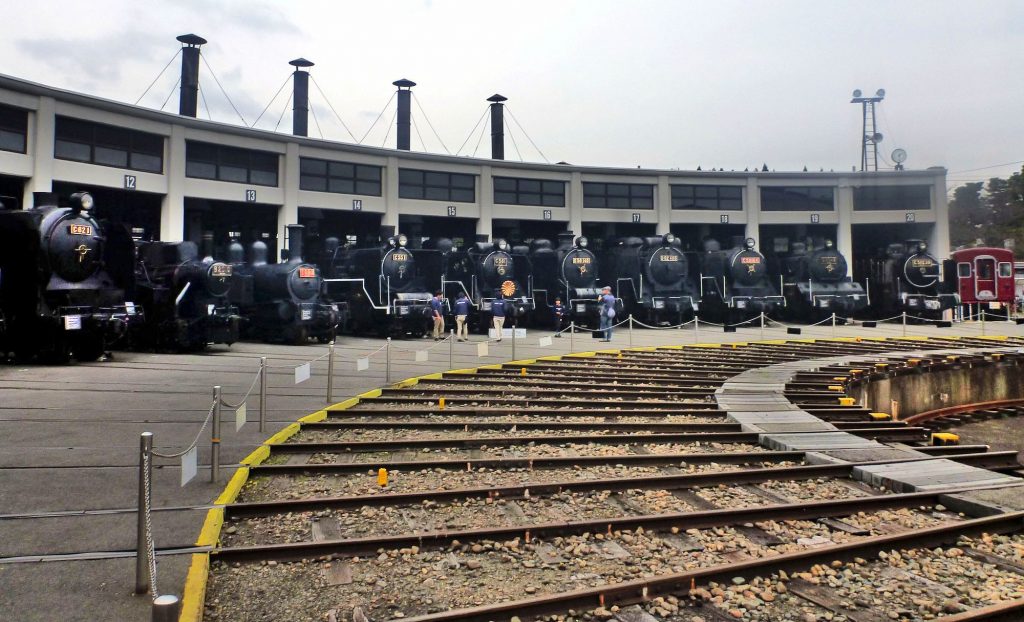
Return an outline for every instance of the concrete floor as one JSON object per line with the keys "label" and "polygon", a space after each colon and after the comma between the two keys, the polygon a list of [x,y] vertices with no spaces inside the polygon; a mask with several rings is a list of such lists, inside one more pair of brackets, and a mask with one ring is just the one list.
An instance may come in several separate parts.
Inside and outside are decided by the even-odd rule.
{"label": "concrete floor", "polygon": [[[196,435],[211,403],[211,385],[220,384],[228,401],[236,402],[254,378],[260,355],[269,357],[269,394],[266,432],[258,432],[258,399],[248,399],[248,424],[235,433],[233,412],[224,412],[221,478],[210,483],[208,429],[199,445],[200,474],[183,488],[179,486],[180,462],[160,459],[155,462],[153,523],[157,550],[192,546],[209,507],[235,469],[231,466],[272,434],[299,417],[324,407],[326,400],[326,360],[313,362],[311,379],[296,386],[294,368],[326,353],[326,346],[275,346],[245,342],[195,355],[117,352],[111,361],[60,367],[0,365],[0,621],[94,620],[148,620],[150,597],[133,595],[139,433],[153,431],[158,451],[178,451]],[[640,346],[838,336],[901,336],[902,326],[885,325],[877,328],[833,327],[805,328],[801,336],[787,335],[784,328],[743,328],[732,334],[713,327],[679,330],[617,330],[611,345],[580,335],[553,340],[552,346],[540,348],[537,340],[552,333],[534,330],[515,344],[515,358],[530,358],[586,350]],[[451,368],[462,368],[513,360],[513,343],[507,339],[489,345],[489,356],[478,357],[476,343],[440,344],[429,352],[429,361],[416,362],[414,352],[435,345],[429,340],[392,342],[391,381]],[[336,345],[334,402],[384,384],[384,352],[373,355],[369,371],[356,372],[356,360],[380,348],[382,340],[344,337]],[[181,594],[189,559],[186,554],[159,555],[158,586],[162,592]],[[948,329],[909,325],[907,336],[981,335],[981,325],[967,324]],[[1024,326],[987,322],[984,333],[1024,336]],[[74,560],[38,556],[96,554],[104,559]]]}

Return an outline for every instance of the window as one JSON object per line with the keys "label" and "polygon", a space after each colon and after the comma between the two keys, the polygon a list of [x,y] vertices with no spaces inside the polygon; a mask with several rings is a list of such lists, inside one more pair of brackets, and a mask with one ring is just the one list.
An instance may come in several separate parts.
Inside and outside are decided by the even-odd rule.
{"label": "window", "polygon": [[646,184],[628,184],[584,182],[583,187],[583,203],[585,208],[634,209],[654,209],[654,186]]}
{"label": "window", "polygon": [[381,196],[381,167],[369,165],[330,161],[308,158],[300,158],[300,189],[305,190],[324,192]]}
{"label": "window", "polygon": [[834,211],[834,188],[830,187],[761,187],[761,211]]}
{"label": "window", "polygon": [[255,150],[250,150],[188,140],[186,144],[186,176],[188,177],[265,186],[278,186],[278,154]]}
{"label": "window", "polygon": [[26,153],[27,137],[27,125],[28,111],[21,109],[4,106],[0,106],[0,150],[22,153]]}
{"label": "window", "polygon": [[958,278],[967,278],[971,277],[971,265],[968,263],[962,262],[957,264]]}
{"label": "window", "polygon": [[742,211],[742,186],[679,185],[671,185],[671,192],[672,209],[708,210],[717,211]]}
{"label": "window", "polygon": [[412,169],[399,169],[399,197],[409,199],[419,199],[460,202],[475,202],[475,175],[416,170]]}
{"label": "window", "polygon": [[527,205],[551,207],[565,207],[565,182],[520,178],[494,177],[494,202],[498,204]]}
{"label": "window", "polygon": [[1000,278],[1009,278],[1013,276],[1013,273],[1011,264],[1007,262],[999,262],[999,271],[998,273]]}
{"label": "window", "polygon": [[901,210],[928,210],[931,206],[931,186],[870,186],[854,188],[854,211]]}
{"label": "window", "polygon": [[158,135],[67,117],[57,116],[55,122],[55,133],[54,154],[55,158],[140,171],[159,173],[163,173],[163,154],[164,138]]}

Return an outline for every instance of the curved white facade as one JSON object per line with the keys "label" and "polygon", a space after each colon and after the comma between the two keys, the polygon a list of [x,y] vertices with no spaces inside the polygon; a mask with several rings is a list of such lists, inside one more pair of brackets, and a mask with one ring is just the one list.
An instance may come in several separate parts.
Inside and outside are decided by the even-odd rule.
{"label": "curved white facade", "polygon": [[[608,168],[524,163],[383,149],[276,133],[185,117],[52,88],[0,75],[0,105],[28,111],[24,151],[0,150],[0,175],[24,182],[24,205],[31,205],[31,192],[53,190],[55,181],[159,196],[160,236],[166,240],[183,239],[186,198],[276,206],[278,238],[282,235],[284,225],[298,221],[300,207],[351,212],[356,204],[364,214],[380,214],[382,224],[396,227],[405,215],[471,218],[478,234],[491,234],[494,219],[556,222],[579,234],[587,223],[648,223],[659,233],[685,225],[743,224],[747,236],[758,238],[761,225],[834,225],[837,247],[849,257],[853,257],[853,238],[858,226],[913,224],[911,234],[927,239],[937,256],[949,255],[945,169],[867,173],[779,172],[713,172]],[[163,136],[161,173],[55,158],[55,128],[58,118],[72,118]],[[276,185],[270,186],[189,177],[186,171],[186,144],[193,141],[278,154]],[[300,190],[300,161],[303,157],[380,167],[380,196]],[[464,174],[474,177],[474,201],[459,201],[400,198],[399,169]],[[495,177],[564,181],[564,207],[495,204]],[[584,183],[642,184],[653,188],[652,209],[617,209],[586,207],[584,197]],[[742,209],[719,212],[713,209],[672,209],[673,185],[738,187]],[[832,189],[833,209],[788,211],[766,210],[761,195],[772,187]],[[919,197],[924,186],[928,204],[909,209],[898,201],[855,210],[855,196],[860,188],[881,187],[891,195],[894,187],[915,187]]]}

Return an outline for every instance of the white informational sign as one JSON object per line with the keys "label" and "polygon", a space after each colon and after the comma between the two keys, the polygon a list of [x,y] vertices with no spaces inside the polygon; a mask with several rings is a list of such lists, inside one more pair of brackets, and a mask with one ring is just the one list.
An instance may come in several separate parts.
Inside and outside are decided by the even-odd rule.
{"label": "white informational sign", "polygon": [[236,409],[235,416],[235,431],[237,432],[243,427],[247,420],[246,404],[244,402]]}
{"label": "white informational sign", "polygon": [[420,350],[415,352],[415,362],[424,362],[428,361],[428,352],[425,350]]}
{"label": "white informational sign", "polygon": [[128,315],[136,315],[136,310],[134,302],[130,301],[125,302],[126,311]]}
{"label": "white informational sign", "polygon": [[181,477],[180,486],[184,487],[188,482],[196,476],[198,468],[198,462],[197,458],[198,454],[197,446],[193,448],[181,456]]}
{"label": "white informational sign", "polygon": [[551,346],[553,342],[552,337],[540,337],[538,344],[540,347],[546,347]]}
{"label": "white informational sign", "polygon": [[207,311],[209,316],[213,316],[215,309],[215,305],[213,304],[208,304],[207,307]]}
{"label": "white informational sign", "polygon": [[369,369],[369,361],[370,363],[368,356],[363,358],[358,358],[356,362],[356,371],[365,371]]}
{"label": "white informational sign", "polygon": [[296,367],[294,371],[295,380],[295,384],[301,383],[309,379],[311,374],[311,363],[306,363]]}
{"label": "white informational sign", "polygon": [[313,309],[300,309],[300,317],[302,321],[307,321],[312,319],[313,313]]}
{"label": "white informational sign", "polygon": [[477,357],[484,357],[488,355],[488,346],[487,342],[481,342],[477,344]]}
{"label": "white informational sign", "polygon": [[514,339],[525,339],[527,335],[527,329],[523,328],[515,328],[514,331],[515,332]]}
{"label": "white informational sign", "polygon": [[77,315],[69,315],[64,317],[64,326],[65,330],[81,330],[81,316]]}
{"label": "white informational sign", "polygon": [[[502,328],[502,338],[513,338],[513,330],[514,332],[514,338],[518,339],[522,339],[526,338],[526,328]],[[490,328],[488,332],[489,339],[497,339],[497,334],[496,329]]]}

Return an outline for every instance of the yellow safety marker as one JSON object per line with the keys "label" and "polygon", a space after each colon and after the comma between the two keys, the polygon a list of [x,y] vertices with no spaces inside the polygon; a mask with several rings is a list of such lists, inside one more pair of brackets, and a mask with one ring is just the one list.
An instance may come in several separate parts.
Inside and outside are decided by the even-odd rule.
{"label": "yellow safety marker", "polygon": [[891,415],[889,413],[877,412],[868,413],[872,420],[879,421],[887,421],[891,419]]}
{"label": "yellow safety marker", "polygon": [[959,444],[959,435],[952,433],[934,433],[931,435],[932,445],[955,445]]}
{"label": "yellow safety marker", "polygon": [[955,362],[961,358],[957,355],[949,355],[945,357],[948,361]]}
{"label": "yellow safety marker", "polygon": [[843,391],[844,387],[841,385],[828,385],[827,389],[833,391]]}
{"label": "yellow safety marker", "polygon": [[388,486],[389,475],[386,468],[379,468],[377,475],[377,483],[379,487],[383,488]]}
{"label": "yellow safety marker", "polygon": [[1002,359],[1004,355],[1001,353],[992,353],[991,356],[992,360],[997,361],[1003,360]]}
{"label": "yellow safety marker", "polygon": [[522,367],[520,373],[521,376],[525,376],[527,375],[527,371],[526,367]]}
{"label": "yellow safety marker", "polygon": [[856,402],[855,398],[851,397],[840,397],[838,399],[840,406],[855,406],[855,402]]}
{"label": "yellow safety marker", "polygon": [[911,367],[917,366],[921,363],[921,359],[917,358],[911,358],[907,360],[907,365]]}
{"label": "yellow safety marker", "polygon": [[438,399],[438,405],[440,410],[444,410],[445,408],[445,399],[446,398],[442,397]]}
{"label": "yellow safety marker", "polygon": [[833,376],[832,380],[841,382],[845,382],[848,378],[847,376]]}

